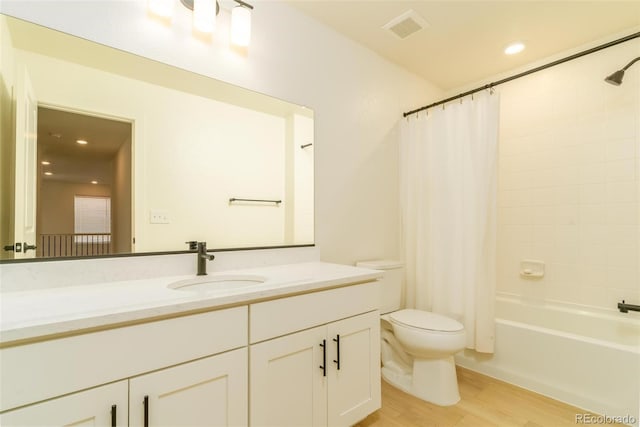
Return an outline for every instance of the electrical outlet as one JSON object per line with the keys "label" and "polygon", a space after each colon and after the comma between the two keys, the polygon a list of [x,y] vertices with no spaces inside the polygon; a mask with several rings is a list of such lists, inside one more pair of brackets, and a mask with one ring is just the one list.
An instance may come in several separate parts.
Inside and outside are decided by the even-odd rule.
{"label": "electrical outlet", "polygon": [[170,222],[169,213],[167,210],[155,209],[151,209],[150,212],[150,218],[149,220],[151,224],[169,224]]}

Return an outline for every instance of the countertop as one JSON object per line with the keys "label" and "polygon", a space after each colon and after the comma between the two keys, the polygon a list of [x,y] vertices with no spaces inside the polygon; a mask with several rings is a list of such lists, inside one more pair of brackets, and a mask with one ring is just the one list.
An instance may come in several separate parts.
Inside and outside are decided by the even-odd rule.
{"label": "countertop", "polygon": [[[259,300],[282,297],[293,294],[311,292],[354,283],[370,281],[382,277],[383,272],[344,265],[319,262],[301,263],[223,271],[204,276],[172,276],[141,280],[133,280],[26,291],[0,293],[0,347],[10,346],[22,342],[39,340],[58,335],[80,333],[84,331],[165,317],[178,316],[184,313],[252,303]],[[167,286],[177,282],[195,280],[203,281],[230,276],[260,276],[265,282],[238,286],[222,286],[218,289],[203,291],[172,289]]]}

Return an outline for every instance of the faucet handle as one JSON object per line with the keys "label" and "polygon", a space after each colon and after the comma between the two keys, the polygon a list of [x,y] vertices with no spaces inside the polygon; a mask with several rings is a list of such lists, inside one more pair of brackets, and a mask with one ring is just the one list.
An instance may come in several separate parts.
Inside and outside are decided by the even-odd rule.
{"label": "faucet handle", "polygon": [[188,241],[184,243],[189,245],[189,250],[196,250],[197,248],[197,241]]}

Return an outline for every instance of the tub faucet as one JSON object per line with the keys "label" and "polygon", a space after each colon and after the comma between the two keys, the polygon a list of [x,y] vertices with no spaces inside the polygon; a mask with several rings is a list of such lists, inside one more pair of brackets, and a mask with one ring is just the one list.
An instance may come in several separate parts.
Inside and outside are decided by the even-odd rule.
{"label": "tub faucet", "polygon": [[208,255],[207,252],[206,242],[197,242],[197,275],[199,276],[203,275],[207,275],[206,268],[206,262],[214,259],[216,257],[213,255]]}
{"label": "tub faucet", "polygon": [[622,302],[617,304],[618,310],[622,313],[628,313],[629,310],[634,311],[640,311],[640,306],[638,305],[629,304],[625,303],[625,300],[622,300]]}

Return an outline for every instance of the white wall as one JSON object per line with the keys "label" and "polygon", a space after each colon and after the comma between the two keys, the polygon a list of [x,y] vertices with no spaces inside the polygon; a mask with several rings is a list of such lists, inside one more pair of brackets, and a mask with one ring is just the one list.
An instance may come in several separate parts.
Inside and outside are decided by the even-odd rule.
{"label": "white wall", "polygon": [[[617,301],[640,302],[640,65],[629,69],[621,86],[616,87],[603,82],[605,77],[640,55],[640,41],[634,40],[514,81],[497,88],[501,94],[500,162],[499,183],[498,290],[530,298],[574,303],[615,310]],[[519,262],[523,259],[543,260],[546,264],[546,276],[538,281],[519,277]]]}
{"label": "white wall", "polygon": [[441,94],[437,88],[381,58],[375,54],[280,2],[262,2],[255,5],[253,16],[252,43],[246,58],[225,48],[222,36],[209,45],[191,37],[189,15],[178,6],[173,26],[165,27],[147,17],[145,1],[39,2],[3,1],[3,12],[129,51],[140,54],[312,108],[315,113],[315,202],[316,240],[323,260],[350,263],[360,259],[398,256],[398,203],[397,134],[395,126],[404,111],[436,99]]}

